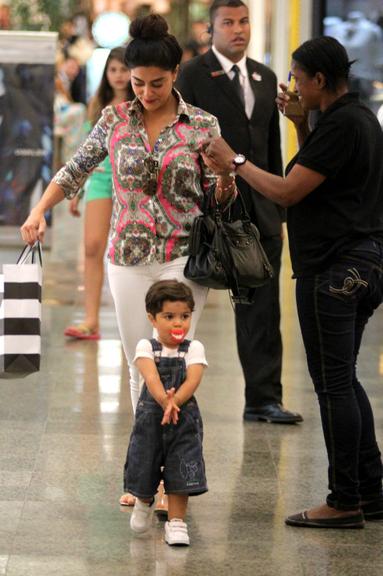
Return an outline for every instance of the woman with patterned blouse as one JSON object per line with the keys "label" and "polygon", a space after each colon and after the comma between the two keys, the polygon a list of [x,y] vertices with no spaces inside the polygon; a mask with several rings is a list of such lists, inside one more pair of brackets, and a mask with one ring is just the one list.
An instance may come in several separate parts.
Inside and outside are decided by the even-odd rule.
{"label": "woman with patterned blouse", "polygon": [[228,172],[216,176],[204,164],[201,153],[201,143],[219,134],[219,125],[215,117],[184,102],[173,86],[176,79],[182,51],[175,37],[169,34],[166,21],[160,16],[152,15],[132,21],[130,29],[132,40],[126,50],[125,61],[131,72],[131,82],[136,97],[133,101],[107,107],[87,139],[72,158],[56,175],[22,227],[21,232],[25,242],[32,244],[38,239],[42,240],[46,226],[44,213],[63,199],[74,197],[89,175],[109,154],[113,175],[113,207],[108,272],[122,342],[129,365],[132,402],[135,410],[139,393],[139,377],[133,362],[136,344],[140,338],[151,338],[152,328],[145,314],[144,297],[150,285],[156,280],[174,278],[183,281],[192,288],[196,306],[188,338],[192,338],[207,295],[207,289],[185,279],[183,273],[188,251],[188,238],[193,220],[200,214],[204,193],[212,185],[216,185],[216,199],[224,203],[236,194],[235,178]]}

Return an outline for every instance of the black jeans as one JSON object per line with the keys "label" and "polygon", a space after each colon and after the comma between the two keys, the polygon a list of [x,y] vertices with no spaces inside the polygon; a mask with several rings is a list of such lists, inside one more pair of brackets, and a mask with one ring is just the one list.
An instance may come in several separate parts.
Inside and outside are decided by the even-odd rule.
{"label": "black jeans", "polygon": [[313,277],[297,279],[296,293],[298,313],[309,369],[319,401],[323,430],[329,461],[329,485],[330,493],[327,498],[328,505],[343,510],[357,509],[361,500],[373,499],[382,495],[382,464],[380,452],[376,441],[373,415],[369,400],[356,375],[356,362],[364,329],[370,317],[383,300],[383,245],[370,238],[357,242],[340,255],[327,270]]}

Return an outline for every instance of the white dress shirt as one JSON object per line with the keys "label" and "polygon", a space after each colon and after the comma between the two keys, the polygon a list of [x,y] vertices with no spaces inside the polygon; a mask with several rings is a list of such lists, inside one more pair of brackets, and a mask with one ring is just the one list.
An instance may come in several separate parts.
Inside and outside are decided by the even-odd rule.
{"label": "white dress shirt", "polygon": [[233,65],[236,64],[239,69],[239,79],[244,93],[245,103],[245,109],[247,117],[250,118],[252,114],[255,101],[254,93],[251,87],[246,64],[246,54],[239,62],[233,62],[226,57],[217,50],[213,44],[212,50],[220,63],[224,72],[228,75],[229,79],[232,80],[235,74],[232,70]]}

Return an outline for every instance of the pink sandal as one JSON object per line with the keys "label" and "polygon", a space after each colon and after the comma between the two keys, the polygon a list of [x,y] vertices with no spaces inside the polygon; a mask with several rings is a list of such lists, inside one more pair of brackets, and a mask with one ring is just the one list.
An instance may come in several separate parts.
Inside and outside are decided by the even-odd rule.
{"label": "pink sandal", "polygon": [[75,339],[84,340],[99,340],[101,336],[97,330],[90,328],[84,324],[80,324],[76,326],[71,326],[67,327],[64,331],[64,335],[71,338]]}
{"label": "pink sandal", "polygon": [[155,506],[155,513],[159,516],[163,516],[167,517],[168,511],[168,498],[166,493],[165,493],[163,480],[162,479],[159,485]]}

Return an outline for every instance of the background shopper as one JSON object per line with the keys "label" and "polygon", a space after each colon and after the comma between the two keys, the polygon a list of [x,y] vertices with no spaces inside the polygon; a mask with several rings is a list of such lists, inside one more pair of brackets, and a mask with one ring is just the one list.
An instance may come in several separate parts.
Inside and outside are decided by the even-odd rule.
{"label": "background shopper", "polygon": [[[84,230],[85,258],[84,268],[85,304],[85,320],[80,324],[68,326],[64,332],[66,336],[79,339],[96,340],[100,338],[99,325],[99,313],[104,275],[104,258],[109,232],[112,209],[112,168],[108,155],[103,162],[96,168],[85,184],[85,207]],[[89,103],[88,114],[89,129],[93,128],[101,116],[103,109],[108,105],[116,106],[121,103],[132,99],[130,83],[130,73],[124,62],[125,48],[120,47],[112,49],[106,61],[100,85],[94,97]],[[80,198],[79,193],[70,202],[69,209],[73,216],[80,216],[79,206]]]}

